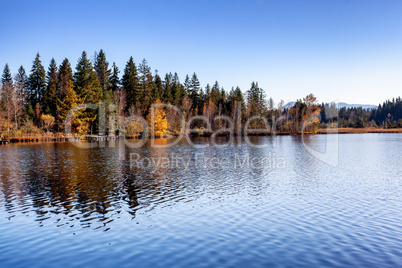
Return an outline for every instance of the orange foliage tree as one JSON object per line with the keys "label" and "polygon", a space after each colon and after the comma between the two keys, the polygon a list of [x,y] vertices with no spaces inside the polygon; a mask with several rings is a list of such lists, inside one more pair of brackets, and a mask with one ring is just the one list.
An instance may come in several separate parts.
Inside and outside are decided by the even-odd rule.
{"label": "orange foliage tree", "polygon": [[168,126],[169,125],[167,120],[165,111],[161,101],[158,99],[154,102],[155,107],[151,108],[147,118],[149,123],[151,127],[151,137],[156,137],[154,136],[160,137],[164,136],[167,132]]}

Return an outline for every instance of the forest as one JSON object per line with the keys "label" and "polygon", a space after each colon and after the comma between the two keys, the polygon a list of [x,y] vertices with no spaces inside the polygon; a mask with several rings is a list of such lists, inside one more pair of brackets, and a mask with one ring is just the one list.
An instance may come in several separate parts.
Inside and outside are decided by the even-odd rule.
{"label": "forest", "polygon": [[[224,132],[230,126],[235,130],[235,134],[260,134],[276,132],[286,133],[315,132],[319,129],[334,126],[360,128],[369,127],[402,128],[402,103],[400,97],[380,104],[377,109],[367,110],[360,108],[337,108],[335,104],[318,104],[316,97],[312,94],[299,99],[294,106],[285,108],[282,100],[276,104],[256,82],[252,82],[250,88],[243,92],[238,86],[226,91],[217,81],[202,87],[196,73],[189,75],[181,82],[177,73],[168,73],[161,77],[157,71],[153,72],[145,59],[136,65],[133,56],[129,58],[122,73],[114,62],[110,65],[102,49],[91,59],[84,50],[79,58],[74,69],[67,57],[58,66],[53,57],[46,71],[41,61],[39,53],[35,57],[29,75],[21,65],[16,74],[12,75],[9,65],[5,64],[1,78],[0,93],[0,139],[5,138],[51,133],[55,135],[62,135],[67,127],[71,128],[74,135],[97,135],[101,132],[105,135],[117,135],[121,133],[135,136],[148,131],[139,120],[126,121],[115,118],[138,117],[144,118],[147,123],[154,126],[152,136],[167,136],[192,133],[205,134],[218,131]],[[103,103],[105,122],[99,120],[100,112],[84,108],[74,113],[72,120],[66,120],[70,109],[85,103]],[[149,112],[152,104],[170,104],[155,109],[153,113]]]}

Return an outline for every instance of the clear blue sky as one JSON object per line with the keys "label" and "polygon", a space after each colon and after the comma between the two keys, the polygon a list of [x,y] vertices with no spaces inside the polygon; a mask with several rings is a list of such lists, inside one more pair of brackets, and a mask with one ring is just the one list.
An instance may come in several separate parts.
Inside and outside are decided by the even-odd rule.
{"label": "clear blue sky", "polygon": [[252,81],[258,81],[260,86],[277,102],[282,98],[285,102],[301,98],[312,91],[320,101],[327,102],[337,100],[352,103],[378,104],[386,99],[402,95],[402,0],[295,0],[173,1],[98,1],[2,1],[0,17],[0,60],[1,70],[7,62],[14,74],[21,63],[29,72],[36,52],[40,52],[46,70],[52,56],[60,64],[64,57],[68,58],[74,67],[83,49],[90,55],[103,48],[110,63],[114,61],[122,71],[129,57],[133,56],[137,64],[145,57],[152,68],[162,75],[170,71],[178,73],[183,82],[185,75],[196,72],[203,86],[216,80],[227,90],[238,85],[244,91],[248,90]]}

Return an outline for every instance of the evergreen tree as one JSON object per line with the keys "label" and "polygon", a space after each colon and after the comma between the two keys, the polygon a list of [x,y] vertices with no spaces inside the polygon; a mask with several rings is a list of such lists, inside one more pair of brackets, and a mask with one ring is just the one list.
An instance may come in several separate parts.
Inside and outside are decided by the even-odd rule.
{"label": "evergreen tree", "polygon": [[109,64],[106,59],[106,56],[103,50],[101,48],[100,52],[95,55],[95,59],[94,68],[98,77],[98,79],[104,93],[111,87],[110,78],[111,74],[111,70],[109,69],[108,68]]}
{"label": "evergreen tree", "polygon": [[103,92],[100,84],[91,62],[87,57],[85,50],[79,59],[76,67],[76,71],[74,75],[74,86],[76,93],[88,103],[95,103],[101,100],[103,96]]}
{"label": "evergreen tree", "polygon": [[14,108],[15,90],[13,81],[10,70],[8,64],[6,64],[3,70],[3,72],[1,80],[2,83],[0,93],[1,93],[0,97],[0,101],[1,103],[0,108],[4,109],[6,113],[7,117],[7,132],[9,133],[11,126],[12,117],[14,114],[15,109]]}
{"label": "evergreen tree", "polygon": [[73,74],[71,65],[68,59],[66,58],[65,58],[62,63],[59,67],[59,74],[60,84],[62,88],[67,88],[68,86],[68,81],[73,81]]}
{"label": "evergreen tree", "polygon": [[139,90],[139,82],[138,78],[137,69],[134,62],[133,57],[130,57],[130,58],[125,67],[124,73],[122,79],[122,84],[126,91],[127,101],[127,108],[129,108],[139,102],[141,97]]}
{"label": "evergreen tree", "polygon": [[9,68],[9,64],[8,66],[7,62],[3,70],[2,78],[1,80],[3,84],[12,83],[12,78],[11,73]]}
{"label": "evergreen tree", "polygon": [[154,90],[154,84],[151,69],[148,65],[146,60],[144,58],[143,60],[139,66],[139,83],[141,94],[141,102],[143,103],[144,107],[144,112],[147,112],[148,108],[150,107],[154,100],[152,94]]}
{"label": "evergreen tree", "polygon": [[24,111],[28,104],[27,101],[27,94],[28,78],[25,71],[24,66],[23,68],[22,64],[18,70],[18,72],[15,77],[15,85],[17,93],[19,97],[18,97],[21,102],[21,106],[22,111]]}
{"label": "evergreen tree", "polygon": [[57,65],[54,59],[55,58],[52,58],[48,69],[47,76],[47,88],[44,97],[42,107],[43,111],[47,114],[49,114],[55,117],[57,116],[56,111],[57,113],[57,96],[59,84],[59,76],[57,68]]}
{"label": "evergreen tree", "polygon": [[175,73],[172,80],[172,92],[174,103],[177,105],[179,105],[186,94],[185,86],[181,84],[177,73]]}
{"label": "evergreen tree", "polygon": [[188,95],[190,95],[190,91],[191,83],[190,79],[188,75],[186,75],[185,80],[183,85],[184,87],[185,93]]}
{"label": "evergreen tree", "polygon": [[157,99],[161,100],[163,96],[163,90],[164,92],[163,84],[162,80],[157,71],[156,69],[155,73],[154,84],[154,90],[152,98],[153,100],[157,100]]}
{"label": "evergreen tree", "polygon": [[193,104],[193,108],[197,108],[198,109],[202,108],[202,105],[200,108],[200,91],[199,93],[201,86],[200,88],[200,83],[196,74],[197,73],[194,73],[191,79],[190,83],[189,92],[189,96]]}
{"label": "evergreen tree", "polygon": [[266,104],[265,98],[265,94],[263,90],[258,85],[258,83],[252,82],[250,90],[247,93],[247,107],[249,112],[249,116],[260,115],[264,114],[266,107],[265,102]]}
{"label": "evergreen tree", "polygon": [[42,64],[41,65],[40,56],[38,52],[37,54],[34,61],[28,81],[28,93],[29,91],[28,99],[31,104],[32,107],[37,107],[37,104],[42,104],[46,89],[46,73],[44,68]]}
{"label": "evergreen tree", "polygon": [[174,103],[174,101],[172,95],[171,89],[172,85],[172,74],[170,73],[165,75],[165,78],[163,82],[163,93],[161,98],[164,103]]}
{"label": "evergreen tree", "polygon": [[119,78],[119,74],[120,72],[118,68],[115,63],[116,62],[113,62],[112,67],[112,69],[109,80],[110,82],[110,89],[114,92],[119,88],[121,83]]}

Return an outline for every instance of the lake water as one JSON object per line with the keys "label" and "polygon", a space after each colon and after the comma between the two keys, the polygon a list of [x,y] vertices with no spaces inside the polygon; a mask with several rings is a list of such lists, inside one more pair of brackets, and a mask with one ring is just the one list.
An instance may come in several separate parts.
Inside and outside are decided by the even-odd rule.
{"label": "lake water", "polygon": [[[265,267],[269,266],[290,267],[298,266],[333,267],[357,266],[362,267],[393,267],[402,265],[402,134],[348,134],[344,135],[318,135],[302,138],[298,136],[250,137],[252,144],[268,146],[251,146],[242,139],[226,147],[211,146],[211,138],[194,139],[195,146],[191,146],[184,140],[169,148],[154,148],[148,143],[140,148],[131,148],[122,144],[84,149],[69,143],[15,144],[0,147],[0,267]],[[339,160],[337,164],[329,164],[311,154],[305,146],[324,153],[327,144],[339,149],[329,152]],[[156,139],[156,145],[168,144],[169,140]],[[228,139],[220,138],[216,144],[225,145]]]}

